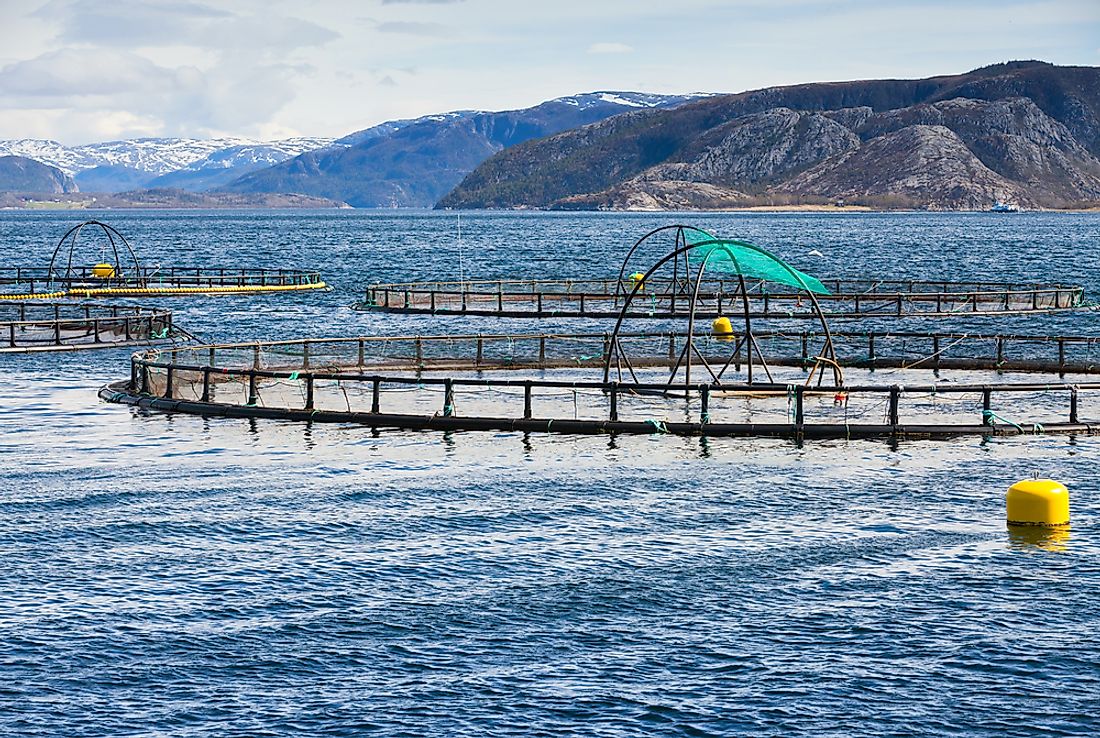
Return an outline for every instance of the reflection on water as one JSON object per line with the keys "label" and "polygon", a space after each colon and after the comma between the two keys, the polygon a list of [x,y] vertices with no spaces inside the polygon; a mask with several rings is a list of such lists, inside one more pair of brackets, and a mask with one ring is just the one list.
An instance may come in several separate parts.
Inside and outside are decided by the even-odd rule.
{"label": "reflection on water", "polygon": [[1015,549],[1027,549],[1038,548],[1046,551],[1065,552],[1071,536],[1069,525],[1053,527],[1043,526],[1007,525],[1010,544]]}

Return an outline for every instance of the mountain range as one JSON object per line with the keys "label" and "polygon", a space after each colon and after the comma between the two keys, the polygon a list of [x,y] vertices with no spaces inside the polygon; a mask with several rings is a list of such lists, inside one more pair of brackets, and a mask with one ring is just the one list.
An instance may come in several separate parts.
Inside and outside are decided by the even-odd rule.
{"label": "mountain range", "polygon": [[1069,207],[1100,201],[1100,68],[1060,67],[1041,62],[1013,62],[978,69],[965,74],[914,80],[883,80],[797,85],[708,98],[669,110],[637,111],[509,148],[484,162],[438,204],[442,207],[469,208],[656,209],[707,209],[770,203],[856,202],[877,206],[941,209],[985,209],[997,199],[1013,201],[1024,207]]}
{"label": "mountain range", "polygon": [[[298,138],[266,143],[236,138],[210,139],[147,138],[67,147],[55,141],[27,139],[0,141],[0,153],[25,157],[52,166],[73,177],[80,191],[113,193],[148,188],[243,194],[294,193],[343,201],[359,207],[429,207],[461,181],[463,177],[493,153],[511,145],[603,119],[631,109],[674,106],[701,95],[669,96],[630,92],[596,92],[555,99],[527,109],[501,112],[459,111],[410,119],[390,121],[338,138]],[[9,188],[0,178],[0,190]]]}
{"label": "mountain range", "polygon": [[[205,183],[212,180],[219,183],[237,178],[247,171],[272,165],[311,150],[332,144],[334,139],[302,137],[271,142],[259,142],[241,138],[198,139],[178,138],[145,138],[67,146],[51,140],[21,139],[0,141],[0,154],[25,157],[57,168],[72,177],[79,189],[90,192],[114,192],[141,187],[173,186],[193,190],[207,189]],[[171,177],[167,182],[157,181],[162,177]]]}
{"label": "mountain range", "polygon": [[139,139],[69,147],[47,140],[0,141],[0,192],[38,187],[47,193],[119,192],[113,203],[207,203],[187,193],[204,193],[223,203],[329,202],[371,207],[607,209],[718,209],[765,205],[846,204],[888,208],[985,209],[1000,199],[1028,208],[1095,207],[1100,201],[1100,67],[1058,67],[1041,61],[995,64],[962,74],[926,78],[817,83],[760,89],[736,94],[667,96],[633,92],[596,92],[555,99],[527,109],[497,112],[467,110],[387,122],[337,138],[300,138],[266,143],[244,139]]}
{"label": "mountain range", "polygon": [[698,96],[666,96],[629,92],[599,92],[555,99],[527,109],[500,112],[462,111],[391,123],[388,131],[359,132],[340,140],[351,145],[317,150],[243,177],[223,187],[226,191],[242,193],[293,192],[342,200],[356,207],[430,207],[457,185],[472,170],[491,155],[516,144],[605,119],[632,109],[656,109],[679,105]]}

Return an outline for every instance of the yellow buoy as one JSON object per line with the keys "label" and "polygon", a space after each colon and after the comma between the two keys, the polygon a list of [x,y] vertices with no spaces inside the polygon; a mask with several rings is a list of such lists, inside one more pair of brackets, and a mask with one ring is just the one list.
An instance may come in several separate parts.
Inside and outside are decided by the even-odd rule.
{"label": "yellow buoy", "polygon": [[639,272],[635,272],[629,276],[633,286],[636,286],[640,290],[644,290],[644,274]]}
{"label": "yellow buoy", "polygon": [[1069,525],[1069,494],[1067,488],[1059,482],[1049,479],[1031,479],[1018,482],[1010,487],[1006,496],[1007,520],[1009,525],[1020,526],[1043,526],[1047,527],[1064,526]]}
{"label": "yellow buoy", "polygon": [[92,275],[97,278],[104,279],[108,279],[115,276],[115,269],[113,265],[106,263],[98,263],[92,267]]}
{"label": "yellow buoy", "polygon": [[732,324],[729,318],[723,316],[715,319],[712,324],[712,333],[716,336],[728,337],[733,335],[733,331]]}

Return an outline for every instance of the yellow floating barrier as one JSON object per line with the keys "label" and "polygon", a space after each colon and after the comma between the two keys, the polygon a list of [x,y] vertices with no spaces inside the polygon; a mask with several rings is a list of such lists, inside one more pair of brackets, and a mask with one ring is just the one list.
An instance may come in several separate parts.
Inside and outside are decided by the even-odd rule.
{"label": "yellow floating barrier", "polygon": [[23,301],[30,300],[53,299],[62,298],[67,296],[66,291],[58,291],[58,292],[30,294],[0,294],[0,300],[14,300]]}
{"label": "yellow floating barrier", "polygon": [[74,288],[69,291],[69,296],[84,297],[128,296],[184,295],[193,294],[245,294],[249,293],[301,291],[327,288],[327,284],[323,281],[311,283],[290,285],[269,285],[205,287],[149,287],[145,288],[129,287],[99,288]]}

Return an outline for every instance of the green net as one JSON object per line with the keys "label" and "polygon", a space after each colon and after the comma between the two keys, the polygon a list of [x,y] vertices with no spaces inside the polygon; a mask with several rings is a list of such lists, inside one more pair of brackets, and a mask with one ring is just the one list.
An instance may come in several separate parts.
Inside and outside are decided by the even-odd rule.
{"label": "green net", "polygon": [[683,231],[685,242],[690,245],[707,241],[717,240],[717,237],[702,229],[689,228],[685,227]]}
{"label": "green net", "polygon": [[690,258],[698,264],[706,263],[707,268],[781,284],[822,294],[830,294],[829,290],[816,278],[792,267],[785,262],[762,249],[746,242],[734,240],[710,240],[696,239],[689,242],[703,244],[689,252]]}

